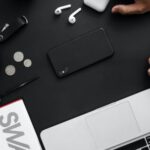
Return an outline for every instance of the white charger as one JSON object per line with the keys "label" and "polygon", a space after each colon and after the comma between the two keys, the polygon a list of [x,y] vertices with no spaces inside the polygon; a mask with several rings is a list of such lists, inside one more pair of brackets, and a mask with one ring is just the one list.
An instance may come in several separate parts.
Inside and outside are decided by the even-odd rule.
{"label": "white charger", "polygon": [[99,12],[103,12],[106,8],[110,0],[84,0],[84,4],[88,6],[89,7],[90,7],[95,10]]}

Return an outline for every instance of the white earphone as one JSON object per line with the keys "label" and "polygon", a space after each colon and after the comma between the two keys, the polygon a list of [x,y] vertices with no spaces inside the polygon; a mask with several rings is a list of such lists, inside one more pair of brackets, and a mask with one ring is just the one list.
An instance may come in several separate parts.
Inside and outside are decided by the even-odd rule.
{"label": "white earphone", "polygon": [[80,8],[78,9],[70,15],[68,19],[69,23],[74,24],[76,22],[76,18],[75,15],[79,13],[82,9],[83,8]]}
{"label": "white earphone", "polygon": [[[76,23],[76,19],[77,20],[75,16],[76,15],[83,9],[81,8],[79,8],[71,14],[68,19],[69,23],[73,24]],[[71,8],[71,4],[67,4],[69,5],[62,6],[57,8],[54,13],[56,14],[54,15],[58,15],[62,14],[62,10],[66,9]]]}
{"label": "white earphone", "polygon": [[67,4],[69,5],[62,6],[57,8],[54,13],[56,14],[54,15],[59,15],[63,12],[61,11],[65,9],[71,8],[71,4]]}

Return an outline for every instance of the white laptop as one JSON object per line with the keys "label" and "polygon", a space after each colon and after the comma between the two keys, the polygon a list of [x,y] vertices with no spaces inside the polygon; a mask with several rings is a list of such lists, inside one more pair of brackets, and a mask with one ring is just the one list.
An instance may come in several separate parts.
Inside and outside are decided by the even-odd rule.
{"label": "white laptop", "polygon": [[91,112],[78,117],[63,123],[42,131],[41,136],[43,142],[46,150],[149,150],[150,142],[150,89],[147,90],[132,96],[116,102],[110,105],[103,107]]}

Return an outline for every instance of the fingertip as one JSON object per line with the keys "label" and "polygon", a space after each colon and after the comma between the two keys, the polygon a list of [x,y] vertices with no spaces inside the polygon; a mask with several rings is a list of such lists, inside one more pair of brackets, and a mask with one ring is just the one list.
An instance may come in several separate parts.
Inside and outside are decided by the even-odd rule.
{"label": "fingertip", "polygon": [[127,11],[125,8],[127,7],[123,5],[116,5],[118,6],[114,6],[112,9],[112,13],[118,13],[124,15],[128,12]]}
{"label": "fingertip", "polygon": [[118,13],[118,6],[114,6],[112,9],[112,13]]}
{"label": "fingertip", "polygon": [[113,13],[115,13],[115,7],[113,7],[111,11]]}
{"label": "fingertip", "polygon": [[148,59],[148,63],[150,64],[150,56]]}
{"label": "fingertip", "polygon": [[150,77],[150,67],[147,71],[147,72]]}

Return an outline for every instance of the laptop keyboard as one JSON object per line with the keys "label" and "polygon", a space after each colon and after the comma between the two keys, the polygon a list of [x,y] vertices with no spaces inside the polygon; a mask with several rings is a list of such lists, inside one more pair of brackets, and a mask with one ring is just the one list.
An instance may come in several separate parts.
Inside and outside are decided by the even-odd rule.
{"label": "laptop keyboard", "polygon": [[148,137],[144,137],[140,139],[138,139],[138,140],[123,146],[119,148],[113,150],[150,150],[150,136],[146,136]]}

